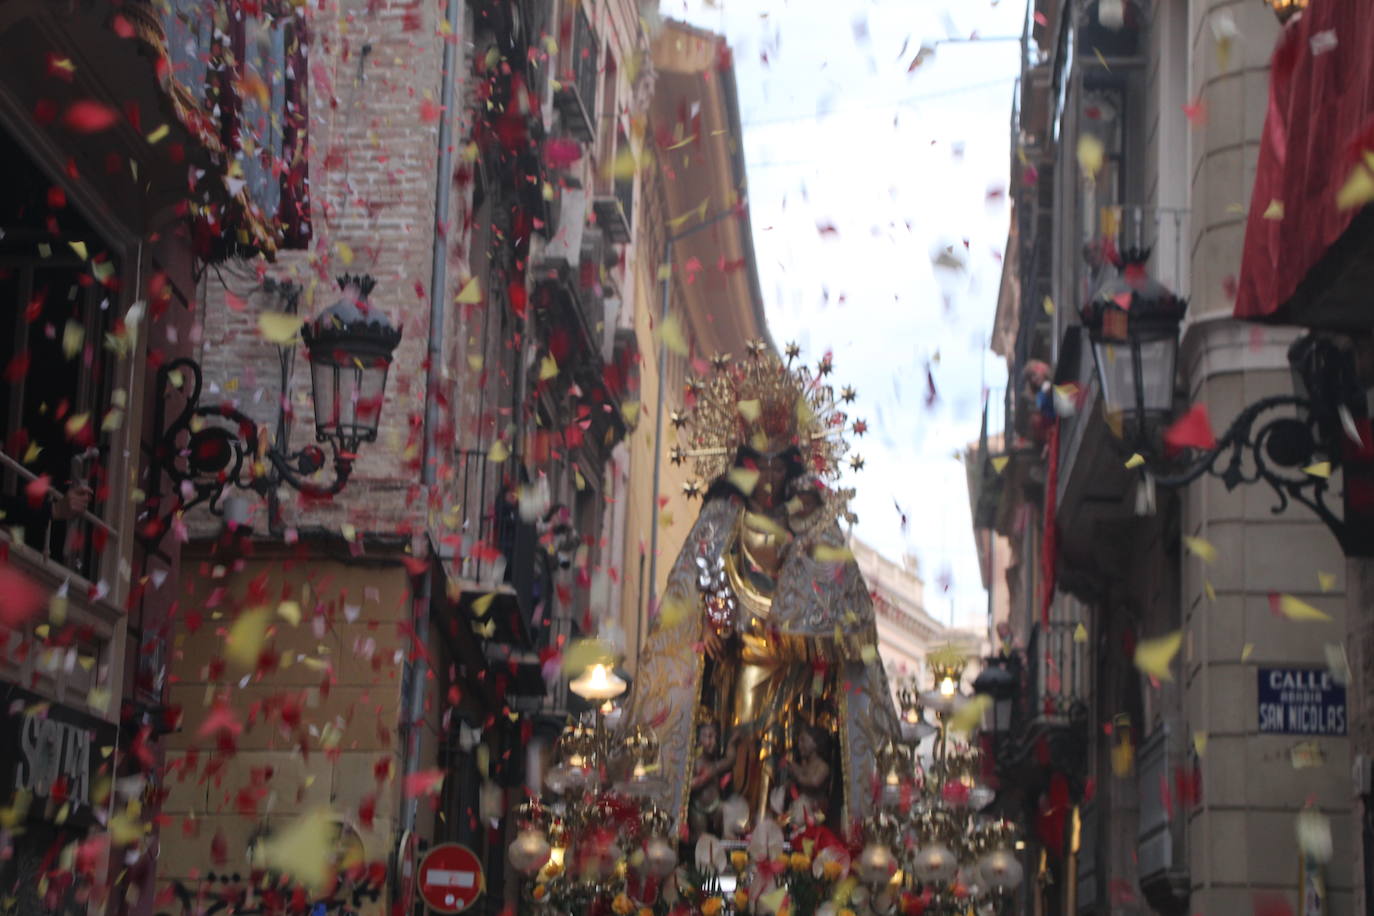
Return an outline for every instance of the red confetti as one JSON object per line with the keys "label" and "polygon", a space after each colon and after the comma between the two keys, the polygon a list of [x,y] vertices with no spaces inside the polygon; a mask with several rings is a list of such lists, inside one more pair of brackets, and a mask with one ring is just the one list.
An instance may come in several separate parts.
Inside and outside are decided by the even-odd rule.
{"label": "red confetti", "polygon": [[18,629],[31,619],[46,605],[48,596],[45,590],[21,572],[6,564],[0,564],[0,626],[13,630]]}
{"label": "red confetti", "polygon": [[1163,437],[1168,448],[1175,451],[1187,448],[1208,449],[1215,447],[1216,441],[1205,404],[1195,404],[1163,433]]}
{"label": "red confetti", "polygon": [[437,792],[445,777],[445,772],[442,768],[412,773],[406,776],[404,782],[404,797],[411,798],[421,795]]}
{"label": "red confetti", "polygon": [[67,110],[63,118],[64,125],[73,132],[92,133],[109,129],[119,120],[119,114],[116,109],[93,100],[84,100],[73,103]]}

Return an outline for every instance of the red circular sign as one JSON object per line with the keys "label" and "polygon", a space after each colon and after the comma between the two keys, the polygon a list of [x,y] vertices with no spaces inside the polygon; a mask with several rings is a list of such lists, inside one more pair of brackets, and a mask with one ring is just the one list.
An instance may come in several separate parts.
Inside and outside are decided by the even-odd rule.
{"label": "red circular sign", "polygon": [[418,871],[418,889],[421,897],[429,907],[439,913],[450,914],[459,913],[471,906],[484,891],[484,877],[481,864],[476,855],[467,847],[454,843],[439,845],[429,850],[421,861]]}

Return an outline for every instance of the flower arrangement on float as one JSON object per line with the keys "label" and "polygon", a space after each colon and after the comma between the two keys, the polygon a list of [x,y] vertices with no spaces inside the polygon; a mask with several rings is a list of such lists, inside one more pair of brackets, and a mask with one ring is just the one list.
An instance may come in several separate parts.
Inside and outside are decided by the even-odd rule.
{"label": "flower arrangement on float", "polygon": [[[819,822],[784,826],[771,818],[762,819],[743,844],[702,835],[691,862],[680,863],[672,819],[647,799],[655,792],[658,742],[651,730],[638,726],[614,748],[605,727],[606,706],[618,693],[605,670],[576,679],[572,689],[599,703],[594,723],[570,723],[555,748],[558,760],[545,779],[549,802],[534,797],[517,811],[518,835],[509,848],[510,863],[527,878],[521,896],[532,912],[558,916],[880,916],[990,916],[1000,912],[1023,877],[1013,823],[980,814],[996,794],[982,782],[979,750],[951,737],[951,732],[971,732],[980,714],[977,702],[958,692],[964,662],[935,659],[935,690],[902,689],[900,740],[884,743],[873,760],[873,814],[843,837]],[[608,776],[612,751],[629,758],[628,778],[613,784]],[[935,738],[928,766],[922,766],[917,748],[926,738]]]}

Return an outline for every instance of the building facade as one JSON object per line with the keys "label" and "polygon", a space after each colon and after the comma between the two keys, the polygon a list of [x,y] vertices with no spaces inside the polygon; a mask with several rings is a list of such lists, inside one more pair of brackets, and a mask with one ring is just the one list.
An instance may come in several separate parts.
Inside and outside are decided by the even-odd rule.
{"label": "building facade", "polygon": [[[433,844],[458,841],[478,854],[487,888],[477,911],[497,913],[506,898],[504,814],[524,797],[530,751],[561,728],[570,704],[557,659],[571,640],[600,632],[605,608],[618,606],[625,434],[636,425],[637,354],[631,333],[637,279],[638,177],[653,71],[638,15],[630,3],[385,3],[312,5],[309,83],[315,236],[310,249],[268,262],[238,259],[203,279],[207,344],[198,352],[207,399],[228,401],[282,457],[259,462],[262,485],[228,497],[212,512],[187,512],[185,603],[204,610],[204,625],[173,636],[174,703],[184,715],[167,767],[173,784],[163,813],[197,827],[188,840],[164,851],[158,876],[167,888],[211,895],[242,891],[224,875],[249,875],[244,852],[326,811],[338,861],[358,865],[323,904],[376,911],[411,903],[415,859]],[[303,469],[297,460],[320,430],[319,359],[293,372],[294,324],[335,306],[399,333],[383,391],[356,392],[342,410],[369,410],[376,433],[344,458]],[[271,334],[273,316],[298,316],[279,339]]]}
{"label": "building facade", "polygon": [[[1228,427],[1265,398],[1287,398],[1275,413],[1292,415],[1294,329],[1249,325],[1232,317],[1263,130],[1278,19],[1264,3],[1103,3],[1030,3],[1012,129],[1013,218],[993,339],[1008,368],[1000,443],[990,434],[976,454],[975,525],[1009,538],[1010,650],[995,663],[1016,675],[1018,712],[999,746],[1000,804],[1019,812],[1029,834],[1024,912],[1058,913],[1248,911],[1272,897],[1333,914],[1354,912],[1355,862],[1345,715],[1359,703],[1340,663],[1348,609],[1342,544],[1319,514],[1281,486],[1267,486],[1254,457],[1279,467],[1275,451],[1237,451],[1250,482],[1233,486],[1211,473],[1177,474],[1210,445],[1177,423],[1203,404],[1223,448],[1237,443]],[[1161,380],[1166,412],[1152,419],[1107,407],[1121,396],[1103,388],[1133,331],[1111,340],[1081,317],[1094,301],[1176,301],[1188,299],[1176,361]],[[1294,467],[1299,482],[1323,473],[1319,450]],[[1182,457],[1163,452],[1165,433],[1186,448]],[[1313,824],[1332,838],[1326,852],[1311,840]],[[1305,703],[1317,708],[1318,723],[1288,710]],[[1284,693],[1284,683],[1307,683],[1312,690]],[[1151,252],[1143,271],[1132,248]]]}
{"label": "building facade", "polygon": [[[953,646],[974,661],[987,653],[987,642],[980,633],[954,628],[937,620],[926,611],[924,601],[925,585],[919,574],[916,557],[908,555],[901,564],[883,556],[872,547],[856,538],[850,538],[849,547],[873,599],[878,633],[878,650],[894,691],[902,684],[914,682],[924,689],[929,679],[926,656],[934,650]],[[977,674],[977,661],[969,670],[970,679]]]}
{"label": "building facade", "polygon": [[99,906],[112,912],[151,911],[159,825],[144,816],[160,799],[162,736],[177,725],[166,703],[168,677],[167,628],[179,605],[180,540],[165,536],[176,491],[159,469],[161,419],[183,407],[181,395],[164,391],[162,370],[200,345],[199,277],[231,252],[271,254],[305,244],[310,235],[307,176],[298,159],[305,127],[294,76],[277,79],[264,100],[257,90],[258,74],[302,68],[304,20],[295,10],[254,10],[233,20],[213,18],[191,3],[17,3],[7,4],[0,20],[0,148],[8,177],[0,197],[0,307],[3,311],[3,441],[0,445],[0,565],[4,631],[5,754],[7,851],[3,877],[19,912],[68,911]]}

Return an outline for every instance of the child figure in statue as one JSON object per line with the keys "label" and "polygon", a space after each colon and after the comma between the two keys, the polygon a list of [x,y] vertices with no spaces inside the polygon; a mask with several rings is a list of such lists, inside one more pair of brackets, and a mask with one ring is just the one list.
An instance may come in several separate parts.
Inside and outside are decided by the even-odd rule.
{"label": "child figure in statue", "polygon": [[829,734],[814,725],[804,724],[796,740],[796,757],[782,759],[780,767],[785,786],[792,797],[791,805],[786,808],[790,825],[796,829],[826,822],[830,796]]}
{"label": "child figure in statue", "polygon": [[722,834],[722,810],[724,795],[721,784],[722,778],[733,769],[737,752],[739,733],[733,733],[722,755],[719,745],[719,727],[713,719],[705,718],[698,724],[696,737],[697,757],[693,770],[689,808],[689,827],[691,836],[696,837],[703,833]]}

